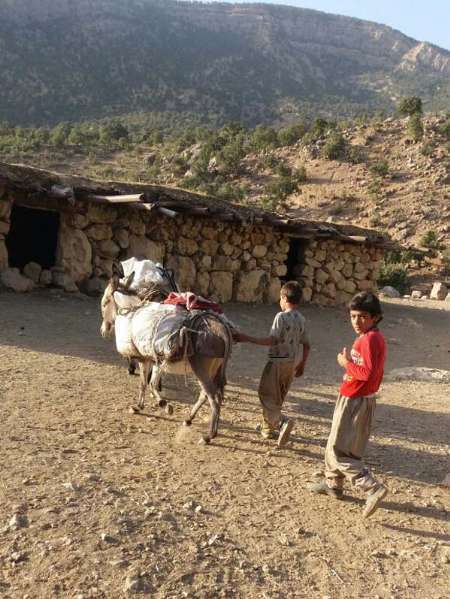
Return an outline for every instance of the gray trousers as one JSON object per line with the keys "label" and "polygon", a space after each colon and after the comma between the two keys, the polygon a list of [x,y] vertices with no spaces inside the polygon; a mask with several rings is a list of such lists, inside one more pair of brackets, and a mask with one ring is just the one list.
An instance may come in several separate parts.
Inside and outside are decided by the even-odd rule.
{"label": "gray trousers", "polygon": [[271,361],[269,360],[266,365],[262,374],[258,392],[263,411],[263,431],[270,432],[277,432],[282,418],[281,409],[294,376],[295,362]]}
{"label": "gray trousers", "polygon": [[328,486],[332,488],[342,488],[345,479],[365,491],[369,491],[380,484],[373,477],[368,469],[364,466],[363,459],[371,431],[372,421],[376,405],[375,397],[366,397],[350,398],[339,395],[335,407],[330,433],[325,452],[325,474]]}

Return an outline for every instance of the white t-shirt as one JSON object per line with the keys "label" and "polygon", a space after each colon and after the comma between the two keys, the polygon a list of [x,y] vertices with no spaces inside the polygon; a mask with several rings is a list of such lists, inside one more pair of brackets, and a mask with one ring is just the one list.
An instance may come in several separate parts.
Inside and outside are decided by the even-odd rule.
{"label": "white t-shirt", "polygon": [[303,315],[297,310],[282,311],[276,315],[271,328],[270,335],[279,339],[279,343],[269,348],[269,360],[280,361],[293,361],[296,365],[299,361],[302,354],[302,344],[310,343],[308,337],[306,330],[306,321]]}

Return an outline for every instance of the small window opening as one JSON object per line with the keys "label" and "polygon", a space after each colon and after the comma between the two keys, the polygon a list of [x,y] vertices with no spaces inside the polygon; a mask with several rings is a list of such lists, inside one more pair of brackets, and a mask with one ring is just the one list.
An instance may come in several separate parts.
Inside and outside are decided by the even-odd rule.
{"label": "small window opening", "polygon": [[10,230],[6,238],[6,242],[9,258],[9,266],[21,269],[29,262],[36,262],[43,268],[48,269],[55,265],[55,260],[60,218],[57,212],[22,207],[14,204],[11,213],[11,223]]}

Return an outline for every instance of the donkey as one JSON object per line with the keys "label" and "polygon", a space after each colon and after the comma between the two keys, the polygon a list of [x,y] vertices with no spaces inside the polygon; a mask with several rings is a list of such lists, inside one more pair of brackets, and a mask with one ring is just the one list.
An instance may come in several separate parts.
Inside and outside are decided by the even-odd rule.
{"label": "donkey", "polygon": [[[157,303],[133,298],[132,306],[124,309],[120,307],[124,291],[127,292],[127,285],[120,284],[120,274],[115,272],[108,285],[101,300],[102,323],[101,332],[103,337],[110,336],[115,330],[116,346],[120,354],[128,358],[134,358],[139,362],[140,378],[140,389],[137,411],[144,407],[145,392],[148,385],[153,394],[158,400],[162,400],[158,390],[161,373],[182,374],[193,373],[198,380],[201,390],[197,401],[184,422],[186,426],[190,425],[198,411],[205,402],[209,401],[211,411],[208,434],[203,436],[201,441],[207,444],[217,435],[221,405],[223,400],[226,381],[226,366],[231,353],[232,341],[231,327],[216,315],[210,312],[195,313],[191,316],[182,312],[173,306],[163,306]],[[160,363],[155,347],[153,334],[162,319],[167,323],[173,322],[174,326],[181,325],[180,318],[186,321],[184,326],[180,326],[182,339],[183,354],[172,360],[164,360]],[[153,371],[149,382],[149,373],[154,365]]]}

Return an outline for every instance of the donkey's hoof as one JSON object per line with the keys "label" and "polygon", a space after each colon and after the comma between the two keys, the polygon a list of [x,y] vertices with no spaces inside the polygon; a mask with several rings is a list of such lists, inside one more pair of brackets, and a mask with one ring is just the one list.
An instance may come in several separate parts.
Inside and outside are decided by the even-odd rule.
{"label": "donkey's hoof", "polygon": [[135,414],[140,413],[141,408],[138,406],[130,406],[129,409],[129,413],[131,414]]}
{"label": "donkey's hoof", "polygon": [[199,444],[202,445],[209,445],[211,440],[209,436],[202,436],[199,441]]}
{"label": "donkey's hoof", "polygon": [[164,399],[160,399],[158,402],[158,407],[162,408],[166,407],[168,402]]}
{"label": "donkey's hoof", "polygon": [[165,409],[166,413],[170,416],[173,415],[174,410],[172,405],[168,403],[165,407]]}
{"label": "donkey's hoof", "polygon": [[192,420],[188,419],[186,419],[183,421],[183,425],[187,427],[191,426],[192,422]]}

